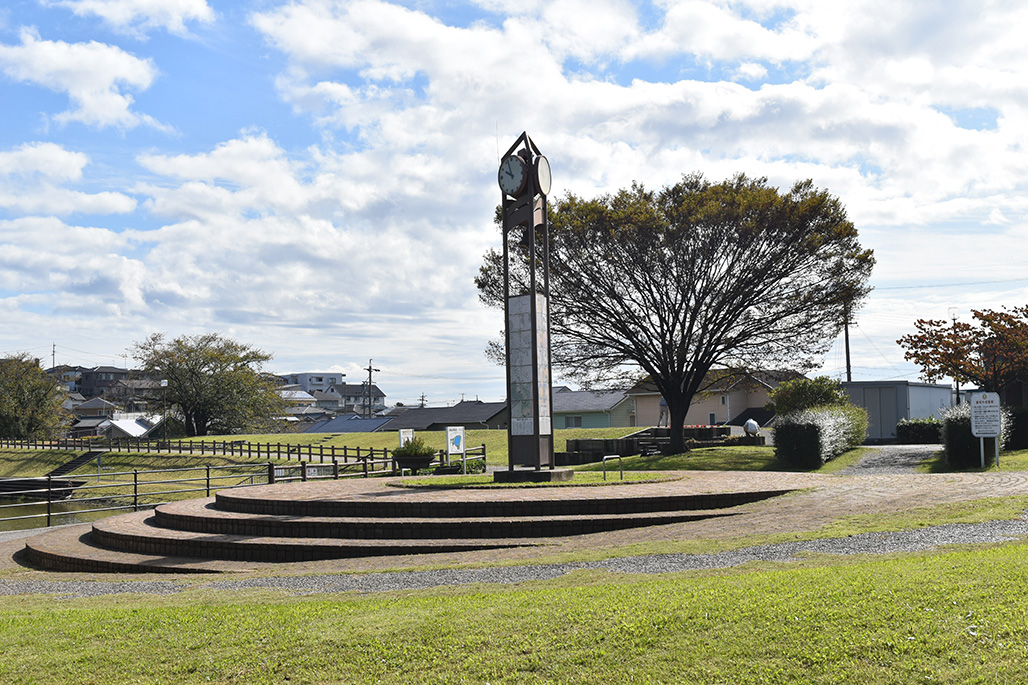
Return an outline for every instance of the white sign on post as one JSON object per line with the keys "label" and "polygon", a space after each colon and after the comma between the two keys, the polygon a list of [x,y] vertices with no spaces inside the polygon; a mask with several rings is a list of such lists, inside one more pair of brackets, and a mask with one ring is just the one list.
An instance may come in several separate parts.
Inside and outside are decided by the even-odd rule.
{"label": "white sign on post", "polygon": [[414,429],[409,428],[405,429],[399,429],[399,446],[402,447],[407,443],[413,441],[414,437]]}
{"label": "white sign on post", "polygon": [[[972,436],[980,438],[981,458],[981,467],[985,467],[984,450],[984,438],[996,438],[1000,436],[1002,425],[1001,405],[998,393],[991,392],[973,393],[969,399],[971,414],[971,426]],[[996,463],[998,467],[999,455],[999,443],[998,438],[996,444]]]}
{"label": "white sign on post", "polygon": [[447,436],[447,456],[456,454],[461,455],[465,455],[465,438],[464,434],[465,430],[463,426],[452,426],[446,428]]}

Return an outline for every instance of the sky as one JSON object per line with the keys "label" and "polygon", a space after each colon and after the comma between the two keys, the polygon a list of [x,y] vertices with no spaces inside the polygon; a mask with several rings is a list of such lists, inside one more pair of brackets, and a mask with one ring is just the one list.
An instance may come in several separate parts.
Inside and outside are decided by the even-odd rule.
{"label": "sky", "polygon": [[[698,170],[715,182],[739,173],[766,178],[783,190],[805,178],[839,197],[876,261],[871,294],[851,330],[853,380],[919,379],[896,342],[920,318],[970,320],[970,310],[1028,304],[1028,158],[1023,141],[1028,140],[1028,5],[1019,1],[807,0],[565,0],[505,2],[282,0],[8,0],[0,6],[0,355],[26,352],[56,364],[132,366],[131,345],[158,331],[170,337],[216,332],[274,354],[267,369],[279,373],[342,371],[352,383],[366,379],[369,359],[389,403],[443,405],[463,399],[503,400],[505,375],[482,352],[502,328],[502,315],[479,304],[473,281],[485,251],[500,244],[491,218],[500,199],[495,177],[500,155],[525,130],[551,162],[554,196],[594,197],[639,182],[655,190]],[[845,366],[841,335],[819,371],[841,379]]]}

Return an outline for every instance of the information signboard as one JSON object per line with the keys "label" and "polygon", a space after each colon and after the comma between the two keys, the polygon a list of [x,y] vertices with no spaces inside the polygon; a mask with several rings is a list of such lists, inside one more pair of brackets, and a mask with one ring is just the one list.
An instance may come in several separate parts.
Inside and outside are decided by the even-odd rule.
{"label": "information signboard", "polygon": [[447,436],[447,455],[465,455],[465,437],[464,432],[465,430],[463,426],[451,426],[446,428]]}
{"label": "information signboard", "polygon": [[983,438],[992,438],[999,437],[1001,430],[1001,405],[998,393],[989,392],[971,394],[969,402],[971,410],[971,430],[974,437]]}

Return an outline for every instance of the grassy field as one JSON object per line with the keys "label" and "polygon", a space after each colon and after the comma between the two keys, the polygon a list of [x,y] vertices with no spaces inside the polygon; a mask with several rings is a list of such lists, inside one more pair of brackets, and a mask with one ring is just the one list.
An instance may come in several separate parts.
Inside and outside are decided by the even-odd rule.
{"label": "grassy field", "polygon": [[0,612],[0,680],[9,683],[202,683],[346,682],[351,683],[1019,683],[1028,680],[1028,578],[1025,545],[1011,544],[987,549],[881,558],[809,559],[789,565],[757,564],[729,571],[640,576],[581,571],[559,579],[513,586],[474,586],[381,594],[290,597],[278,593],[214,591],[199,585],[180,594],[161,597],[133,595],[59,600],[28,596],[7,597]]}
{"label": "grassy field", "polygon": [[[788,564],[756,563],[732,569],[647,576],[584,570],[553,580],[512,585],[477,585],[386,593],[289,595],[275,591],[235,591],[211,588],[212,579],[176,579],[183,591],[168,595],[134,594],[130,582],[122,595],[77,598],[23,594],[4,597],[0,617],[0,683],[150,683],[598,683],[1028,683],[1028,543],[1018,543],[881,557],[808,556]],[[581,561],[641,553],[710,552],[735,546],[1015,517],[1028,507],[1028,497],[1007,497],[919,508],[887,515],[872,513],[842,518],[817,531],[733,541],[689,540],[580,552],[558,560]],[[702,448],[681,456],[625,459],[640,476],[657,469],[776,469],[772,448]],[[44,452],[0,452],[0,471],[17,471],[19,462],[43,473],[70,456]],[[130,470],[152,462],[197,467],[199,455],[121,455],[106,457],[104,464]],[[844,468],[861,457],[858,449],[827,463],[822,472]],[[1028,462],[1028,452],[1001,456],[1003,471]],[[25,579],[33,574],[22,569],[4,571],[6,580]]]}

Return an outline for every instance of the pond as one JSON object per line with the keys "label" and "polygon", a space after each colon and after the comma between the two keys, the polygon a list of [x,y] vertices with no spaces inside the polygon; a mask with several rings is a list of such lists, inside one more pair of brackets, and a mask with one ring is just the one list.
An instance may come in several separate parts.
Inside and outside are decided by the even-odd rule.
{"label": "pond", "polygon": [[[0,532],[21,530],[46,527],[46,503],[18,498],[0,498]],[[90,522],[112,515],[125,512],[123,511],[102,511],[84,510],[80,504],[61,502],[52,502],[51,507],[51,525],[59,525]],[[13,517],[34,516],[34,518],[11,520]]]}

